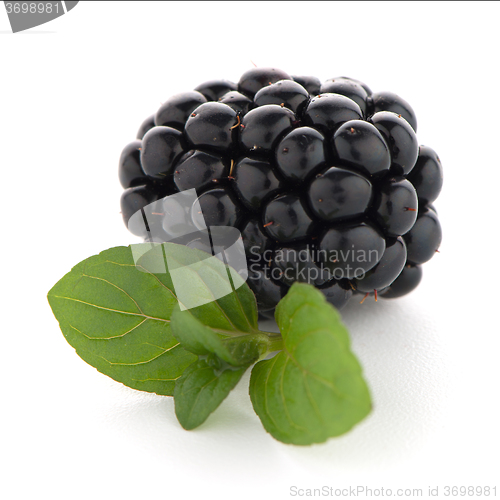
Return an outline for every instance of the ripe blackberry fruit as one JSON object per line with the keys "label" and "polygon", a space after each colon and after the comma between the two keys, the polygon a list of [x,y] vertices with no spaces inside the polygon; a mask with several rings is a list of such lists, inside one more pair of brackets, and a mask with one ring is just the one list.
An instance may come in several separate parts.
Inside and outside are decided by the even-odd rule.
{"label": "ripe blackberry fruit", "polygon": [[[422,264],[434,256],[442,238],[441,227],[433,204],[441,191],[443,179],[441,162],[433,149],[418,145],[416,115],[409,103],[392,92],[374,92],[364,83],[349,77],[336,77],[322,82],[314,76],[291,76],[277,68],[255,68],[245,72],[237,83],[226,80],[210,80],[168,99],[140,125],[136,139],[125,146],[119,160],[119,180],[125,190],[121,198],[122,216],[132,233],[156,241],[174,241],[211,252],[218,247],[213,237],[221,227],[233,227],[242,238],[249,270],[248,283],[256,295],[260,317],[269,317],[294,280],[311,283],[323,292],[328,301],[340,309],[355,295],[364,294],[394,299],[411,292],[422,279]],[[186,197],[196,191],[187,207],[172,194]],[[211,239],[202,232],[211,227]]]}

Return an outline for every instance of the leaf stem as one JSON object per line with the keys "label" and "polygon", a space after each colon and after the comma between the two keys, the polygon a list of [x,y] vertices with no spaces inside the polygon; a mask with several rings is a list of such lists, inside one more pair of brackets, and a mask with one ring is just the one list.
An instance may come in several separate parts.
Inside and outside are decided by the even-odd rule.
{"label": "leaf stem", "polygon": [[283,350],[283,340],[281,336],[281,334],[274,334],[273,336],[269,336],[268,347],[268,353]]}

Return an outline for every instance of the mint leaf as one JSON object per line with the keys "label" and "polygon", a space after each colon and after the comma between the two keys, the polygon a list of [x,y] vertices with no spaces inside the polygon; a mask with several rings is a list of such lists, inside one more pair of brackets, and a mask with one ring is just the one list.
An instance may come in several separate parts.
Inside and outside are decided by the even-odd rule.
{"label": "mint leaf", "polygon": [[[143,268],[154,272],[162,263],[167,262],[167,274],[164,270],[158,276],[166,286],[173,289],[172,276],[175,272],[175,288],[178,296],[178,300],[182,303],[184,296],[192,303],[204,303],[200,307],[190,307],[190,312],[204,324],[213,328],[230,331],[249,332],[258,330],[256,298],[242,277],[233,269],[225,264],[217,258],[204,252],[181,245],[168,243],[155,246],[141,257],[138,262]],[[214,294],[218,291],[220,296]]]}
{"label": "mint leaf", "polygon": [[250,383],[250,395],[253,406],[267,431],[275,438],[285,443],[304,445],[323,442],[329,438],[343,434],[368,415],[371,410],[371,400],[367,386],[362,376],[361,366],[350,349],[350,343],[347,331],[341,322],[339,314],[325,299],[322,293],[310,285],[295,283],[276,308],[276,319],[283,338],[283,350],[271,359],[258,362],[253,368]]}
{"label": "mint leaf", "polygon": [[239,381],[249,365],[237,368],[227,364],[218,366],[218,358],[212,355],[205,359],[200,359],[188,367],[176,382],[174,394],[175,412],[180,423],[187,430],[194,429],[203,423],[208,417],[222,402]]}
{"label": "mint leaf", "polygon": [[216,258],[201,251],[170,243],[159,245],[144,244],[111,248],[78,264],[49,291],[48,300],[65,337],[81,358],[101,372],[132,388],[164,395],[173,395],[175,382],[189,365],[198,358],[183,348],[171,333],[170,318],[174,307],[178,306],[177,292],[188,292],[188,299],[203,304],[190,310],[191,316],[197,318],[204,324],[231,335],[255,332],[257,328],[257,309],[254,295],[241,277],[231,268]]}
{"label": "mint leaf", "polygon": [[199,356],[199,360],[186,369],[183,374],[176,382],[174,396],[176,417],[185,429],[192,429],[203,423],[208,417],[222,402],[238,382],[248,367],[261,357],[281,346],[281,339],[279,335],[256,331],[246,334],[236,331],[216,331],[204,325],[192,314],[194,310],[181,311],[177,308],[173,313],[171,319],[172,332],[185,349]]}
{"label": "mint leaf", "polygon": [[163,276],[141,271],[136,268],[130,247],[117,247],[106,250],[79,263],[48,292],[48,300],[66,339],[75,349],[79,356],[99,371],[132,388],[164,395],[172,395],[176,379],[181,375],[185,368],[196,360],[196,356],[184,350],[172,334],[170,326],[171,310],[178,304],[172,287]]}
{"label": "mint leaf", "polygon": [[[204,355],[213,354],[221,360],[235,367],[246,365],[255,361],[270,348],[270,339],[268,335],[256,330],[251,334],[247,334],[237,331],[210,329],[193,316],[194,310],[181,311],[177,308],[172,315],[172,333],[186,350],[198,355]],[[276,338],[276,334],[269,334]]]}

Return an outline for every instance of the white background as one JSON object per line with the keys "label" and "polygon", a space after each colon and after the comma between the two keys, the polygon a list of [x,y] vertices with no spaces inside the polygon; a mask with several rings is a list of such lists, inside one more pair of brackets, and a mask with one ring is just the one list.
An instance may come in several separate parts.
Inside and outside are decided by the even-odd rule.
{"label": "white background", "polygon": [[[498,66],[500,4],[493,2],[357,3],[303,2],[255,3],[81,2],[68,15],[24,33],[11,34],[5,10],[0,6],[0,82],[1,254],[1,440],[0,495],[5,499],[290,498],[290,488],[366,486],[373,488],[423,488],[425,497],[429,486],[451,485],[496,486],[499,497],[499,423],[498,228],[500,197]],[[351,303],[343,314],[372,390],[375,406],[372,415],[346,436],[311,447],[292,447],[277,442],[264,431],[247,398],[248,376],[201,428],[187,433],[175,420],[172,399],[130,390],[85,364],[63,338],[46,300],[47,291],[76,263],[104,249],[138,241],[127,232],[120,217],[117,161],[123,146],[134,138],[138,125],[168,97],[212,78],[238,79],[251,65],[276,66],[292,74],[313,74],[323,79],[344,75],[365,81],[373,90],[392,90],[410,102],[418,115],[418,141],[436,149],[444,165],[445,187],[436,204],[445,234],[440,253],[424,267],[424,280],[417,291],[398,301]]]}

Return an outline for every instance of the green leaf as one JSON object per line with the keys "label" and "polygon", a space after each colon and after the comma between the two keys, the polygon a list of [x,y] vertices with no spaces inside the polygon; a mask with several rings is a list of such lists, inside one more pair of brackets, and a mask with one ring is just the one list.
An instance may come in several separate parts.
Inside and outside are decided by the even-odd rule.
{"label": "green leaf", "polygon": [[181,311],[177,308],[172,315],[172,331],[175,337],[186,350],[198,355],[204,355],[213,354],[224,362],[236,367],[254,362],[268,349],[270,341],[268,336],[257,331],[250,334],[243,334],[237,331],[215,331],[204,325],[193,315],[191,310]]}
{"label": "green leaf", "polygon": [[327,303],[323,294],[310,285],[295,283],[276,308],[276,319],[283,338],[283,350],[271,359],[258,362],[251,371],[250,394],[253,406],[267,431],[277,439],[285,443],[304,445],[323,442],[329,438],[345,433],[369,414],[371,410],[371,401],[369,391],[362,374],[361,366],[350,349],[350,343],[348,333],[334,307]]}
{"label": "green leaf", "polygon": [[48,292],[48,300],[66,339],[75,349],[79,356],[99,371],[132,388],[164,395],[172,395],[176,380],[189,365],[197,358],[182,348],[172,334],[170,327],[170,314],[177,301],[172,289],[163,277],[138,270],[135,265],[130,247],[117,247],[106,250],[79,263]]}
{"label": "green leaf", "polygon": [[173,313],[171,319],[172,332],[185,349],[199,356],[199,360],[185,370],[182,376],[177,380],[174,393],[175,409],[178,420],[185,429],[192,429],[203,423],[208,417],[222,402],[237,383],[247,368],[261,357],[277,347],[277,342],[281,342],[281,338],[275,335],[270,336],[262,332],[247,333],[233,332],[236,336],[230,336],[228,331],[218,332],[204,325],[192,315],[191,310],[181,311],[177,308]]}
{"label": "green leaf", "polygon": [[236,368],[226,363],[222,366],[218,364],[219,359],[213,354],[204,359],[200,359],[187,368],[182,375],[176,382],[174,394],[175,410],[176,416],[183,427],[188,430],[194,429],[203,423],[208,417],[222,402],[239,381],[249,365]]}
{"label": "green leaf", "polygon": [[[254,295],[241,277],[218,259],[201,251],[174,244],[153,245],[145,243],[126,247],[111,248],[78,264],[49,291],[48,300],[66,339],[75,349],[78,355],[101,372],[132,388],[164,395],[173,395],[175,382],[186,368],[198,358],[182,347],[172,334],[170,324],[171,313],[178,303],[176,293],[183,283],[188,283],[190,298],[203,304],[191,310],[191,314],[206,324],[223,332],[253,332],[257,327],[257,309]],[[232,292],[214,300],[214,293],[227,292]]]}
{"label": "green leaf", "polygon": [[[203,324],[222,331],[252,332],[258,329],[257,314],[257,306],[255,296],[242,277],[233,269],[226,265],[217,258],[200,250],[192,249],[182,245],[169,244],[157,245],[137,261],[146,269],[154,271],[166,261],[169,273],[156,273],[168,287],[173,288],[171,274],[175,273],[175,287],[180,303],[185,296],[192,304],[203,303],[197,307],[190,307],[191,314],[200,320]],[[214,296],[215,291],[219,292],[219,297]]]}

